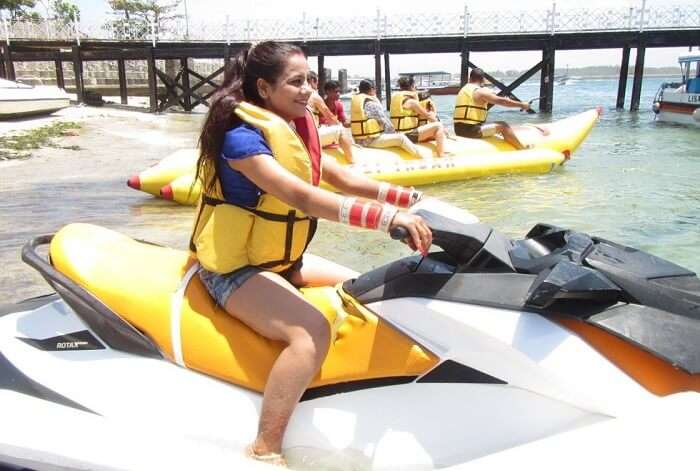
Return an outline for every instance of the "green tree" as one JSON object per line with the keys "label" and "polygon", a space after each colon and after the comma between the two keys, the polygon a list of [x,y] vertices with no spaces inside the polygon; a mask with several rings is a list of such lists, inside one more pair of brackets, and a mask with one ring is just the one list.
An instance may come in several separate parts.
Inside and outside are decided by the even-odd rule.
{"label": "green tree", "polygon": [[34,8],[36,4],[36,0],[0,0],[0,11],[4,14],[5,12],[9,13],[9,19],[12,21],[30,19],[35,20],[40,18],[37,12],[27,10]]}
{"label": "green tree", "polygon": [[171,26],[173,21],[183,17],[176,12],[182,0],[175,0],[168,2],[157,0],[108,0],[109,5],[116,17],[108,22],[106,26],[118,33],[125,31],[129,31],[132,37],[140,39],[146,38],[150,33],[150,26],[152,22],[155,26],[156,30],[159,34],[168,31]]}
{"label": "green tree", "polygon": [[62,0],[52,0],[51,7],[54,13],[54,19],[63,23],[64,24],[69,24],[76,20],[80,21],[80,10],[78,6],[70,1]]}

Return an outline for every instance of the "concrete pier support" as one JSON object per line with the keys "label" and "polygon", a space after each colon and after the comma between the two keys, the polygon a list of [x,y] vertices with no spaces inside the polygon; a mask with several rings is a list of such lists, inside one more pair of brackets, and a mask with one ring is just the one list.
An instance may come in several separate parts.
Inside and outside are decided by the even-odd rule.
{"label": "concrete pier support", "polygon": [[467,45],[466,39],[463,41],[461,55],[460,81],[462,88],[466,84],[468,80],[469,70],[469,60],[470,52]]}
{"label": "concrete pier support", "polygon": [[643,76],[645,52],[645,46],[641,41],[637,48],[637,51],[635,63],[634,78],[633,82],[631,102],[630,107],[630,111],[638,111],[639,109]]}
{"label": "concrete pier support", "polygon": [[382,91],[381,84],[382,80],[381,59],[381,50],[380,43],[377,39],[375,42],[375,83],[377,95],[377,98],[381,100],[382,98]]}
{"label": "concrete pier support", "polygon": [[622,54],[622,60],[620,68],[619,80],[617,98],[616,105],[616,109],[620,110],[624,109],[625,105],[626,89],[628,77],[628,72],[630,52],[630,46],[624,46]]}
{"label": "concrete pier support", "polygon": [[76,45],[72,47],[72,58],[75,81],[75,85],[77,97],[77,101],[80,103],[84,103],[84,90],[83,71],[83,67],[81,55],[80,46]]}
{"label": "concrete pier support", "polygon": [[325,64],[325,55],[318,55],[317,60],[318,87],[319,93],[322,93],[323,87],[327,79],[326,75]]}
{"label": "concrete pier support", "polygon": [[547,46],[542,52],[542,65],[540,83],[539,112],[551,113],[553,108],[554,81],[555,59],[555,49],[551,46]]}

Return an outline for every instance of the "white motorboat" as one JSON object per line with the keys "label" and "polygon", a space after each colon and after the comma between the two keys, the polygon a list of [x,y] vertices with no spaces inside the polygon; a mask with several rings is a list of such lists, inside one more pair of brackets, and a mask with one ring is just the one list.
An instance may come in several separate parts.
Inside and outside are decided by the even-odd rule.
{"label": "white motorboat", "polygon": [[36,86],[0,79],[0,119],[9,119],[39,114],[48,114],[66,107],[70,106],[70,97],[64,90],[56,87],[48,86]]}
{"label": "white motorboat", "polygon": [[656,114],[656,120],[661,121],[692,125],[700,127],[700,55],[689,55],[678,58],[681,67],[682,81],[662,84],[654,100],[653,110]]}

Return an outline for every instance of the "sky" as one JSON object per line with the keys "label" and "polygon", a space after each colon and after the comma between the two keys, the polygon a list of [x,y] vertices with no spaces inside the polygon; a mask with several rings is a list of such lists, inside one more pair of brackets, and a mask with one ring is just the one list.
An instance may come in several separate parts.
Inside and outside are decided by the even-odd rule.
{"label": "sky", "polygon": [[[433,9],[427,11],[425,0],[349,0],[345,1],[329,0],[255,0],[255,8],[241,12],[242,0],[186,0],[188,13],[191,23],[223,23],[226,15],[238,18],[300,18],[303,11],[308,17],[319,16],[347,17],[369,15],[375,15],[378,8],[385,14],[412,12],[452,13],[462,15],[465,5],[463,0],[445,0],[429,6]],[[417,70],[444,70],[455,73],[461,68],[459,54],[405,55],[391,55],[391,75]],[[505,52],[471,53],[470,60],[486,70],[528,69],[541,60],[541,51],[525,52]],[[557,68],[573,68],[597,65],[619,65],[621,60],[621,50],[595,50],[591,51],[558,51],[555,59]],[[532,10],[546,10],[552,7],[552,0],[496,0],[492,2],[479,2],[468,0],[466,4],[470,11],[491,11],[495,15],[500,11],[523,10],[525,4]],[[346,68],[351,75],[370,76],[374,74],[374,56],[327,57],[325,59],[325,66],[332,69],[334,76],[338,68]],[[646,67],[676,66],[678,56],[688,53],[688,48],[648,48],[644,59]],[[81,9],[83,22],[103,23],[110,10],[106,0],[73,0]],[[643,0],[586,0],[585,7],[594,9],[639,7]],[[671,8],[675,6],[690,5],[698,6],[698,0],[646,0],[646,6]],[[578,0],[558,0],[556,4],[557,11],[581,8],[582,2]],[[310,67],[316,68],[316,58],[309,58]],[[635,53],[632,49],[631,60],[632,65]]]}

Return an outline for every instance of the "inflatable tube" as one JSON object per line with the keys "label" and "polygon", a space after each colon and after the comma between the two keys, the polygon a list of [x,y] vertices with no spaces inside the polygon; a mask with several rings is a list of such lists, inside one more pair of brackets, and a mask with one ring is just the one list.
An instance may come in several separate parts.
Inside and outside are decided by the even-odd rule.
{"label": "inflatable tube", "polygon": [[[333,158],[353,171],[377,180],[408,186],[421,185],[510,173],[546,173],[564,164],[592,130],[600,114],[600,110],[591,110],[551,123],[534,126],[529,125],[515,126],[516,133],[523,143],[533,145],[533,149],[517,150],[498,136],[483,139],[451,138],[446,143],[446,150],[453,155],[445,158],[437,158],[435,143],[418,144],[423,159],[417,159],[398,148],[378,149],[354,146],[354,164],[348,164],[341,150],[330,148],[324,149],[324,156]],[[146,191],[153,194],[165,197],[181,204],[196,204],[199,189],[196,185],[190,193],[197,154],[194,150],[177,152],[180,165],[166,165],[161,173],[159,165],[145,171],[140,175],[148,174],[149,182],[160,182],[157,192]],[[544,136],[538,128],[544,129],[548,134]],[[333,189],[325,184],[326,189]]]}

